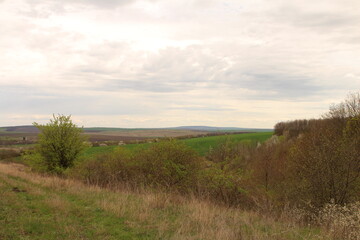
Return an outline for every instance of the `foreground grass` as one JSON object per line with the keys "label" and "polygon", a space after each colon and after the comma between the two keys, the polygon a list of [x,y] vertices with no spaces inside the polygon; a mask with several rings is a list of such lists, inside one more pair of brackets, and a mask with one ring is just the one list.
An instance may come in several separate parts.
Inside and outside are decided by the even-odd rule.
{"label": "foreground grass", "polygon": [[279,239],[327,239],[326,236],[322,236],[317,228],[301,227],[290,221],[283,220],[277,221],[270,217],[265,217],[255,212],[219,206],[193,198],[153,192],[135,192],[122,189],[111,191],[92,186],[88,186],[72,180],[42,176],[27,172],[22,165],[0,163],[0,239],[180,239]]}
{"label": "foreground grass", "polygon": [[[32,177],[22,174],[18,175],[19,168],[12,170],[13,165],[1,165],[0,182],[0,239],[151,239],[147,233],[142,232],[138,229],[130,228],[124,223],[124,218],[120,218],[113,213],[107,212],[97,206],[92,198],[83,198],[63,190],[59,187],[50,186],[57,181],[41,184],[38,182],[41,178],[30,179]],[[59,179],[57,183],[61,184],[63,182]]]}

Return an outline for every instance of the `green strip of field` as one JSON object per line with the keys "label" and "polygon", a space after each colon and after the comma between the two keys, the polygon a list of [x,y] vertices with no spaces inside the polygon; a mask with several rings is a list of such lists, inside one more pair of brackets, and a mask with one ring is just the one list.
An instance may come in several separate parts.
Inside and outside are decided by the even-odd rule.
{"label": "green strip of field", "polygon": [[206,137],[194,138],[183,140],[185,144],[191,147],[197,151],[200,155],[204,155],[208,152],[210,148],[214,148],[222,142],[228,139],[234,142],[251,142],[255,143],[259,142],[263,142],[269,138],[273,135],[273,132],[261,132],[257,133],[248,133],[240,134],[226,135],[216,136]]}
{"label": "green strip of field", "polygon": [[[214,148],[222,142],[228,139],[234,142],[245,142],[252,143],[263,142],[272,136],[274,132],[261,132],[257,133],[234,134],[217,136],[203,137],[180,140],[190,147],[194,149],[201,155],[206,155],[210,148]],[[82,157],[87,158],[98,154],[110,152],[117,148],[119,146],[104,146],[102,147],[92,147],[86,150]],[[130,144],[121,146],[132,151],[137,151],[148,147],[152,144],[157,144],[155,143],[146,143],[142,144]]]}
{"label": "green strip of field", "polygon": [[88,158],[98,154],[101,154],[113,151],[114,149],[118,147],[119,146],[103,146],[101,147],[93,147],[87,148],[83,154],[82,155],[83,158]]}

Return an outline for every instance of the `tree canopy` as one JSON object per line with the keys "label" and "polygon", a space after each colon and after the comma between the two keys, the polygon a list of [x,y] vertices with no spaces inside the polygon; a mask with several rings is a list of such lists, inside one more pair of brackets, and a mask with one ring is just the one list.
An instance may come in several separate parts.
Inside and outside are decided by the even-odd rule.
{"label": "tree canopy", "polygon": [[84,149],[84,142],[86,138],[80,134],[83,132],[82,128],[77,127],[71,120],[71,116],[59,115],[53,115],[53,119],[50,119],[50,122],[44,125],[39,124],[35,122],[33,125],[37,127],[40,131],[38,142],[38,149],[45,162],[47,169],[50,171],[60,172],[72,166],[74,162],[79,156]]}

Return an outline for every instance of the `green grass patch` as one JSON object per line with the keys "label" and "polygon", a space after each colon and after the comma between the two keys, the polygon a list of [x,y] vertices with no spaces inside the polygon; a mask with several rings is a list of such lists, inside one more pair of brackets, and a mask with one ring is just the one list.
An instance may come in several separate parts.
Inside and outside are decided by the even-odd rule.
{"label": "green grass patch", "polygon": [[252,143],[263,142],[268,139],[273,135],[273,132],[261,132],[257,133],[253,133],[235,134],[216,136],[204,137],[187,139],[183,140],[185,144],[191,147],[197,151],[200,155],[204,155],[208,152],[210,148],[214,148],[222,142],[228,139],[235,142],[247,142]]}
{"label": "green grass patch", "polygon": [[115,145],[113,146],[107,146],[91,147],[87,148],[81,156],[83,158],[87,158],[100,154],[111,152],[116,148],[119,147]]}
{"label": "green grass patch", "polygon": [[115,216],[113,213],[105,211],[97,206],[93,198],[81,198],[73,194],[58,191],[27,182],[22,179],[15,177],[7,176],[0,174],[0,239],[49,239],[47,240],[56,239],[153,239],[146,231],[139,229],[133,229],[127,226],[125,222],[125,218]]}
{"label": "green grass patch", "polygon": [[[201,155],[205,155],[210,149],[215,147],[227,139],[236,142],[245,142],[252,143],[263,142],[268,139],[273,135],[273,132],[259,132],[257,133],[231,134],[218,136],[202,137],[180,140],[190,147],[194,149]],[[87,158],[100,154],[110,152],[119,147],[120,146],[103,146],[101,147],[90,147],[83,153],[82,157]],[[122,146],[121,147],[128,149],[132,151],[138,151],[142,149],[147,148],[153,144],[157,143],[143,143],[141,144],[130,144]]]}

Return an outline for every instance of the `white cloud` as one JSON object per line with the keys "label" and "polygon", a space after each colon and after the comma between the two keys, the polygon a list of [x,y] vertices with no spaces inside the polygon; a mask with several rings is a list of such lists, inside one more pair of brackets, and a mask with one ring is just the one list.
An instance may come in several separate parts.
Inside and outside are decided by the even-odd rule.
{"label": "white cloud", "polygon": [[325,111],[330,103],[340,101],[348,91],[359,89],[360,35],[359,2],[354,0],[309,1],[261,0],[206,1],[202,0],[183,1],[147,0],[100,1],[90,0],[64,1],[9,0],[0,2],[0,88],[1,125],[30,124],[29,119],[59,113],[70,113],[85,125],[133,127],[154,127],[199,124],[225,126],[254,127],[272,127],[277,121],[295,118],[316,117]]}

